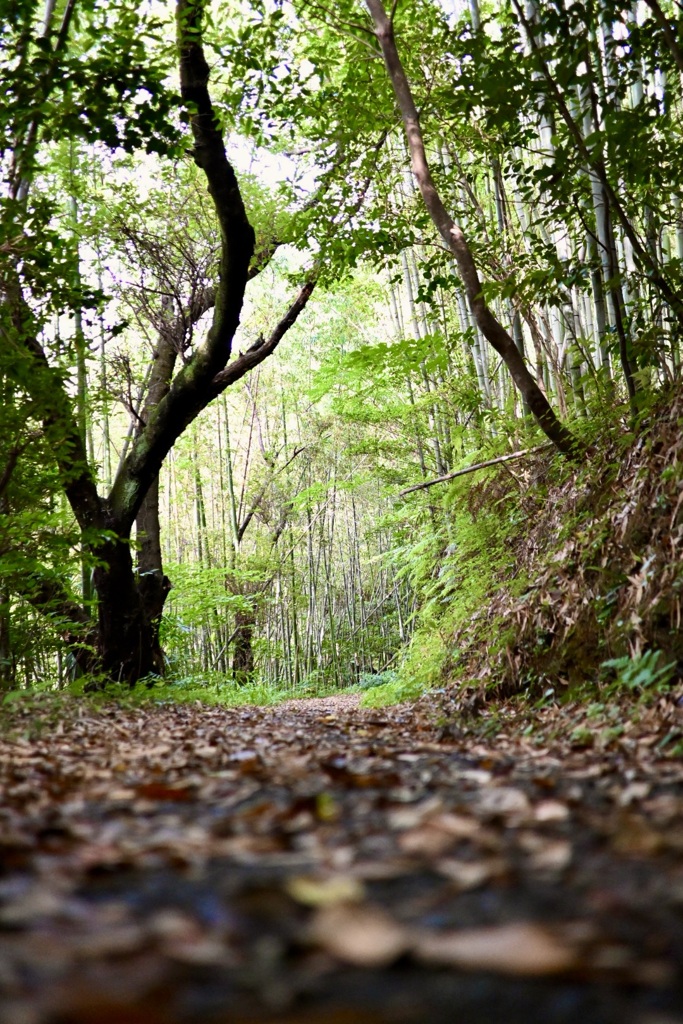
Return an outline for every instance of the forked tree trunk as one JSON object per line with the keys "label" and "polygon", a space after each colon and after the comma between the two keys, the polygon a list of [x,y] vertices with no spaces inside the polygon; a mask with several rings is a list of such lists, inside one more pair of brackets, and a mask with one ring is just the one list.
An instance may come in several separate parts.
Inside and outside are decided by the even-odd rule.
{"label": "forked tree trunk", "polygon": [[[305,307],[316,283],[314,270],[268,339],[260,339],[244,352],[233,355],[232,346],[240,318],[255,242],[233,167],[227,158],[221,126],[208,92],[209,67],[202,48],[203,0],[176,0],[177,32],[181,94],[194,139],[193,158],[205,175],[221,234],[220,265],[211,328],[167,387],[174,361],[156,376],[159,388],[148,395],[145,419],[117,473],[107,499],[98,494],[95,477],[61,372],[53,366],[35,330],[35,322],[17,261],[3,267],[3,298],[8,308],[14,343],[21,346],[23,359],[9,369],[29,391],[42,412],[46,437],[52,444],[64,492],[84,535],[97,538],[89,552],[98,560],[94,576],[98,612],[96,628],[81,607],[75,607],[61,587],[48,578],[32,585],[27,599],[48,613],[53,611],[55,597],[64,611],[66,642],[89,666],[106,678],[132,684],[158,669],[158,620],[167,588],[161,570],[160,550],[152,551],[158,540],[158,506],[146,498],[176,440],[210,402],[269,356]],[[147,519],[148,550],[143,553],[142,575],[135,574],[129,538],[136,518],[155,511],[157,523]],[[24,151],[24,166],[27,170],[38,137],[39,119],[31,123]],[[74,2],[69,0],[55,48],[55,54],[65,45]],[[18,165],[11,171],[24,199],[30,183]],[[25,359],[31,366],[32,374],[25,374]],[[85,645],[92,639],[93,658]]]}

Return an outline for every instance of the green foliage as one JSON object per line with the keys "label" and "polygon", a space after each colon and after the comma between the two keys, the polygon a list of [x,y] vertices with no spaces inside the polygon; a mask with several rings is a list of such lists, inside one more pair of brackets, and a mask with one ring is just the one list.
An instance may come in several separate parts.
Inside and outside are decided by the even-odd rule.
{"label": "green foliage", "polygon": [[19,152],[23,177],[34,175],[36,156],[36,127],[43,143],[66,138],[80,138],[129,151],[145,148],[150,152],[168,152],[176,147],[179,137],[171,115],[178,99],[167,83],[170,55],[163,41],[167,23],[130,0],[112,5],[104,0],[90,0],[69,23],[53,15],[45,33],[41,25],[43,9],[31,0],[13,4],[12,19],[3,19],[4,42],[0,55],[0,72],[6,87],[0,107],[0,149]]}
{"label": "green foliage", "polygon": [[[295,691],[256,679],[240,684],[218,672],[207,672],[167,678],[151,675],[140,680],[140,684],[134,689],[92,676],[85,676],[68,684],[60,699],[55,692],[55,683],[37,685],[28,690],[14,690],[5,694],[2,700],[8,703],[59,700],[81,699],[99,705],[113,701],[126,707],[154,703],[196,703],[225,706],[269,706],[294,698],[323,697],[339,693],[339,688],[320,678],[305,680]],[[354,692],[350,687],[344,692]]]}
{"label": "green foliage", "polygon": [[601,668],[604,675],[613,677],[606,687],[607,693],[616,696],[621,689],[649,696],[657,692],[666,691],[676,672],[677,665],[675,661],[667,663],[665,654],[661,651],[649,649],[633,656],[628,655],[602,662]]}
{"label": "green foliage", "polygon": [[364,672],[359,675],[358,688],[362,691],[370,690],[382,686],[390,686],[398,681],[398,672],[391,670],[387,670],[382,672],[376,673]]}
{"label": "green foliage", "polygon": [[[169,632],[165,635],[170,636],[173,628],[172,622],[176,622],[181,630],[185,627],[206,625],[216,613],[223,610],[232,611],[245,608],[245,599],[243,595],[231,592],[227,586],[228,572],[225,567],[204,567],[186,563],[177,564],[169,563],[167,569],[175,584],[169,600],[164,629]],[[260,582],[262,576],[259,571],[245,569],[240,574],[243,580]],[[231,570],[231,575],[235,576],[235,571]]]}
{"label": "green foliage", "polygon": [[[396,678],[363,679],[373,694],[411,695],[437,683],[458,664],[452,637],[486,604],[502,576],[515,572],[510,548],[528,513],[512,489],[462,481],[385,508],[400,486],[509,450],[509,439],[534,438],[518,399],[468,318],[450,255],[436,239],[406,166],[392,91],[363,7],[345,0],[331,7],[251,1],[207,10],[207,56],[237,165],[245,146],[267,146],[279,183],[266,188],[250,174],[240,174],[240,188],[257,237],[252,273],[262,268],[279,242],[296,248],[253,284],[236,344],[243,351],[281,317],[304,257],[318,260],[321,286],[269,379],[265,373],[221,425],[217,448],[207,439],[217,421],[202,419],[198,433],[176,447],[176,495],[196,489],[196,508],[173,510],[185,530],[195,510],[196,548],[184,562],[178,550],[166,568],[175,585],[162,624],[162,642],[188,694],[220,664],[239,614],[282,615],[277,631],[252,638],[257,658],[280,666],[304,617],[311,615],[306,665],[290,669],[306,693],[332,670],[340,681],[362,641],[365,665],[386,664],[411,629],[417,632]],[[219,238],[198,170],[179,143],[183,113],[173,87],[175,58],[170,10],[86,0],[62,39],[57,16],[41,36],[43,10],[32,0],[20,0],[10,11],[0,65],[7,88],[0,110],[0,143],[9,177],[0,212],[0,246],[30,302],[0,311],[0,378],[12,386],[1,398],[0,475],[17,441],[35,440],[21,454],[0,512],[0,610],[10,610],[14,653],[32,652],[26,584],[58,577],[68,598],[79,597],[79,581],[97,562],[77,550],[99,538],[79,531],[53,495],[84,469],[67,463],[74,440],[64,429],[83,375],[94,380],[97,347],[101,385],[81,409],[95,451],[101,439],[91,420],[115,402],[112,449],[122,445],[131,411],[134,423],[156,337],[216,280]],[[620,341],[613,323],[599,339],[588,323],[597,308],[596,275],[605,291],[624,285],[627,342],[640,392],[630,409],[640,430],[657,385],[677,374],[680,360],[671,302],[662,300],[661,279],[680,294],[683,263],[675,256],[683,159],[678,88],[675,61],[656,21],[645,11],[639,20],[618,4],[537,5],[539,52],[525,43],[512,8],[484,4],[484,28],[474,31],[465,6],[449,21],[441,4],[422,2],[396,7],[396,38],[418,107],[435,179],[445,201],[472,241],[486,296],[507,326],[516,313],[524,322],[527,352],[554,403],[581,418],[575,432],[591,442],[623,398],[617,371]],[[619,281],[608,280],[596,246],[590,169],[601,166],[618,189],[624,217],[654,256],[654,269],[632,258],[623,225],[614,212]],[[233,559],[225,480],[208,523],[199,490],[208,491],[207,466],[225,474],[225,445],[236,459],[232,513],[252,514],[250,532]],[[646,660],[637,667],[607,662],[624,688],[659,685],[666,668]],[[587,508],[558,524],[562,540],[588,535],[595,510]],[[609,624],[622,578],[594,600],[599,626]],[[17,354],[17,343],[39,339],[50,368]],[[190,362],[204,333],[192,325],[177,364]],[[568,100],[583,146],[559,109],[553,86]],[[405,622],[381,602],[399,586]],[[496,654],[512,639],[502,620],[490,649]],[[48,399],[63,385],[66,401],[55,417]],[[58,606],[48,612],[55,636],[66,622]],[[172,168],[155,155],[179,157]],[[316,600],[324,613],[311,625]]]}
{"label": "green foliage", "polygon": [[[467,623],[473,621],[511,571],[510,540],[520,528],[520,511],[516,492],[510,490],[495,469],[488,471],[489,483],[455,480],[441,493],[436,511],[434,497],[430,498],[431,520],[425,518],[425,508],[414,514],[410,539],[394,551],[393,556],[399,565],[398,576],[408,576],[419,600],[416,630],[395,678],[367,694],[363,700],[374,705],[412,699],[429,689],[442,685],[446,678],[457,673],[458,653],[452,637]],[[492,647],[505,642],[506,630],[502,629],[487,640]]]}
{"label": "green foliage", "polygon": [[346,354],[342,351],[336,359],[329,359],[317,374],[311,392],[313,398],[319,399],[334,389],[343,389],[344,399],[348,398],[348,392],[360,386],[363,390],[377,388],[379,376],[389,384],[402,384],[408,375],[418,371],[429,374],[446,370],[448,365],[447,352],[443,336],[437,332],[418,338],[406,338],[395,341],[391,344],[383,343],[361,346]]}
{"label": "green foliage", "polygon": [[397,673],[392,673],[390,679],[366,691],[362,699],[362,706],[371,706],[375,707],[415,700],[427,691],[441,685],[444,680],[444,672],[453,654],[448,645],[446,636],[434,628],[428,629],[416,629],[404,660],[400,665]]}
{"label": "green foliage", "polygon": [[[124,691],[116,694],[117,699],[126,701],[130,699],[136,703],[191,703],[198,702],[203,704],[228,706],[251,705],[261,706],[273,704],[292,697],[291,693],[256,681],[239,685],[216,672],[210,672],[185,676],[172,680],[165,680],[150,678],[146,687],[144,679],[131,698]],[[115,691],[109,691],[113,696]]]}

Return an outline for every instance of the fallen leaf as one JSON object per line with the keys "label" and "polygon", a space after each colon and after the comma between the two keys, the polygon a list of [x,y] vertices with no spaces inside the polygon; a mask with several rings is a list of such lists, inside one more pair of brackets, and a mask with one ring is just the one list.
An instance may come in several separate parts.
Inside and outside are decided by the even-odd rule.
{"label": "fallen leaf", "polygon": [[523,850],[530,855],[531,865],[535,870],[544,871],[561,871],[571,863],[573,852],[572,844],[569,840],[550,838],[535,832],[521,832],[518,837],[518,843]]}
{"label": "fallen leaf", "polygon": [[423,933],[413,943],[414,952],[421,961],[431,964],[446,965],[463,969],[523,976],[539,976],[563,973],[577,966],[579,961],[577,949],[547,928],[537,924],[520,922],[490,927],[466,929],[437,933]]}
{"label": "fallen leaf", "polygon": [[478,799],[478,809],[484,815],[508,817],[513,816],[525,815],[529,812],[530,804],[528,797],[522,790],[511,787],[498,787],[482,790]]}
{"label": "fallen leaf", "polygon": [[345,875],[334,875],[327,878],[319,878],[304,876],[294,876],[286,881],[285,890],[296,902],[313,907],[331,906],[340,903],[360,902],[364,898],[365,889],[361,881],[357,878]]}
{"label": "fallen leaf", "polygon": [[193,795],[187,786],[175,786],[169,785],[159,782],[153,782],[137,786],[135,790],[136,795],[144,800],[164,802],[164,801],[184,803],[192,800]]}
{"label": "fallen leaf", "polygon": [[55,914],[61,910],[63,902],[63,894],[46,885],[36,884],[13,901],[0,909],[0,926],[19,927],[48,916]]}
{"label": "fallen leaf", "polygon": [[443,858],[437,862],[435,866],[437,871],[452,882],[461,891],[473,890],[483,885],[493,877],[505,873],[505,862],[499,858],[492,858],[475,861],[465,861],[454,858]]}
{"label": "fallen leaf", "polygon": [[536,821],[540,823],[551,822],[560,822],[568,819],[569,815],[569,810],[567,805],[557,800],[544,800],[535,806],[534,811],[534,817]]}
{"label": "fallen leaf", "polygon": [[339,959],[358,967],[375,968],[384,967],[395,961],[410,945],[407,931],[381,908],[371,905],[352,905],[338,904],[321,908],[314,917],[309,930],[309,937],[311,941]]}
{"label": "fallen leaf", "polygon": [[430,857],[439,856],[452,846],[456,840],[453,834],[431,824],[426,824],[421,827],[404,832],[399,837],[398,844],[401,850],[408,855]]}

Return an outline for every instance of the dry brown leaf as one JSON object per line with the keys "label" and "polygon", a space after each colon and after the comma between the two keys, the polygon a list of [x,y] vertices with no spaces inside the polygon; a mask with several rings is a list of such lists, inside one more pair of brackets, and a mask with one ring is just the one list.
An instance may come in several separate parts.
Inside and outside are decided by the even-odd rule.
{"label": "dry brown leaf", "polygon": [[185,785],[181,786],[167,785],[161,782],[152,782],[139,785],[135,790],[136,795],[145,801],[176,802],[181,803],[190,801],[193,797],[192,791]]}
{"label": "dry brown leaf", "polygon": [[478,888],[492,879],[505,873],[505,862],[500,858],[491,858],[475,861],[465,861],[454,858],[443,858],[436,863],[435,868],[442,875],[450,880],[461,891],[466,891]]}
{"label": "dry brown leaf", "polygon": [[569,816],[569,809],[566,804],[556,800],[544,800],[535,806],[534,811],[534,817],[536,821],[540,823],[551,822],[560,822],[566,820]]}
{"label": "dry brown leaf", "polygon": [[522,847],[530,854],[531,866],[533,870],[541,871],[560,872],[569,866],[572,860],[573,850],[571,842],[565,839],[550,839],[534,834],[530,834],[520,838]]}
{"label": "dry brown leaf", "polygon": [[9,903],[0,909],[0,926],[19,927],[61,911],[64,897],[62,893],[46,884],[38,883]]}
{"label": "dry brown leaf", "polygon": [[387,820],[390,828],[397,831],[407,830],[415,827],[419,824],[430,814],[441,809],[442,801],[437,797],[433,797],[412,806],[393,808],[388,813]]}
{"label": "dry brown leaf", "polygon": [[441,855],[453,845],[456,840],[453,834],[431,823],[427,823],[417,828],[402,833],[398,840],[399,847],[403,853],[413,856],[420,856],[429,858]]}
{"label": "dry brown leaf", "polygon": [[579,965],[578,949],[542,925],[521,922],[497,926],[436,933],[423,933],[414,940],[413,948],[419,959],[426,963],[451,966],[473,971],[484,971],[523,976],[540,976],[564,973]]}
{"label": "dry brown leaf", "polygon": [[393,962],[406,951],[410,944],[409,935],[406,929],[379,907],[367,904],[355,905],[338,904],[321,908],[315,915],[309,929],[309,937],[311,941],[342,961],[359,967],[374,968],[384,967]]}
{"label": "dry brown leaf", "polygon": [[515,817],[526,816],[530,810],[530,802],[523,790],[511,787],[500,787],[485,789],[479,794],[477,805],[480,812],[485,815],[508,817]]}

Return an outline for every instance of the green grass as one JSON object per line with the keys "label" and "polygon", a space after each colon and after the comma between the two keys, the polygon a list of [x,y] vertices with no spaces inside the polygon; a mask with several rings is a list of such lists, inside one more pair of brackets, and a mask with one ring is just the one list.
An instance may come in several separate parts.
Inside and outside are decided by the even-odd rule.
{"label": "green grass", "polygon": [[[275,687],[257,680],[243,685],[237,685],[232,680],[216,673],[190,675],[176,680],[153,677],[142,681],[132,689],[127,686],[110,683],[97,690],[87,690],[88,683],[94,681],[86,676],[59,690],[53,681],[31,689],[7,691],[0,703],[6,708],[16,705],[46,709],[63,707],[71,702],[83,700],[93,706],[114,702],[129,707],[153,704],[200,703],[212,706],[221,705],[228,707],[248,705],[263,706],[275,705],[287,700],[335,695],[340,689],[319,679],[302,683],[299,687]],[[345,688],[343,692],[355,692],[357,688]]]}

